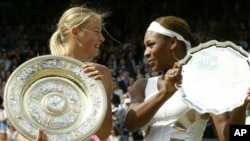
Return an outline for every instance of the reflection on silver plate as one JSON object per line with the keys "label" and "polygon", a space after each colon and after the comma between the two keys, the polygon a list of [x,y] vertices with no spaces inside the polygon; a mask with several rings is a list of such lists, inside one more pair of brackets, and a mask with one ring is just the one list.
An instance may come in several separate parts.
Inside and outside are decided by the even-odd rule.
{"label": "reflection on silver plate", "polygon": [[249,58],[249,54],[240,47],[229,41],[223,42],[218,42],[215,40],[211,40],[196,47],[189,50],[188,53],[184,59],[179,62],[183,65],[182,77],[183,75],[181,90],[183,94],[183,99],[187,104],[201,113],[206,113],[219,114],[225,112],[230,111],[237,107],[243,105],[247,90],[250,85],[250,75]]}
{"label": "reflection on silver plate", "polygon": [[39,56],[27,61],[21,65],[15,70],[7,81],[4,93],[4,106],[9,120],[22,135],[31,140],[35,140],[38,127],[39,128],[44,129],[50,141],[74,141],[87,140],[91,135],[95,133],[103,122],[107,107],[107,99],[105,90],[101,81],[90,78],[84,73],[82,71],[82,65],[84,64],[77,60],[65,56],[47,55]]}

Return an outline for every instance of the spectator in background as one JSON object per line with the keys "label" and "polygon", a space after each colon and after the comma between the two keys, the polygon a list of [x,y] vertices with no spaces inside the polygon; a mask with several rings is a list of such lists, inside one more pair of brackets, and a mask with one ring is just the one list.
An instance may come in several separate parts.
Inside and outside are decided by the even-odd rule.
{"label": "spectator in background", "polygon": [[4,91],[6,83],[6,82],[1,79],[0,80],[0,97],[3,98],[4,98]]}
{"label": "spectator in background", "polygon": [[115,93],[113,89],[113,91],[111,95],[111,103],[114,104],[117,108],[120,103],[120,96]]}
{"label": "spectator in background", "polygon": [[127,87],[129,86],[130,82],[129,83],[130,79],[129,81],[130,76],[129,72],[127,70],[121,69],[119,71],[119,76],[117,77],[117,81],[119,86],[123,91],[123,93],[126,93],[127,91]]}
{"label": "spectator in background", "polygon": [[11,123],[8,124],[7,135],[7,141],[17,141],[17,135],[18,133],[14,127]]}
{"label": "spectator in background", "polygon": [[114,73],[113,77],[117,77],[118,75],[118,67],[119,61],[115,53],[111,52],[110,53],[108,61],[110,63],[110,67],[114,72]]}
{"label": "spectator in background", "polygon": [[118,108],[117,115],[118,113],[119,123],[120,123],[119,128],[120,133],[121,137],[121,141],[128,141],[130,136],[130,132],[128,130],[125,126],[123,122],[123,120],[125,116],[127,109],[131,102],[130,96],[126,94],[124,95],[124,99],[122,99],[122,101]]}
{"label": "spectator in background", "polygon": [[120,97],[120,101],[121,100],[123,96],[123,93],[122,88],[121,90],[116,80],[114,80],[113,83],[112,87],[113,85],[113,92],[119,96]]}
{"label": "spectator in background", "polygon": [[9,58],[8,53],[5,51],[2,52],[2,57],[0,59],[0,63],[4,63],[4,70],[6,71],[10,70],[12,63],[12,62]]}
{"label": "spectator in background", "polygon": [[0,97],[0,141],[5,141],[7,138],[7,131],[8,125],[7,118],[3,105],[3,99],[4,98]]}
{"label": "spectator in background", "polygon": [[136,69],[137,63],[134,57],[134,52],[130,50],[129,50],[127,54],[126,63],[126,70],[129,72],[130,76],[136,78],[137,72],[137,67]]}
{"label": "spectator in background", "polygon": [[121,141],[121,137],[119,133],[119,129],[115,126],[113,126],[112,130],[111,128],[111,133],[107,140],[108,141]]}
{"label": "spectator in background", "polygon": [[23,49],[21,52],[20,49],[18,46],[15,46],[13,50],[13,51],[12,55],[11,53],[9,57],[13,64],[11,65],[16,64],[14,65],[18,66],[23,63],[27,60],[26,58],[26,54],[25,56]]}
{"label": "spectator in background", "polygon": [[3,80],[4,81],[6,76],[5,63],[1,62],[3,63],[0,63],[0,74],[1,80]]}

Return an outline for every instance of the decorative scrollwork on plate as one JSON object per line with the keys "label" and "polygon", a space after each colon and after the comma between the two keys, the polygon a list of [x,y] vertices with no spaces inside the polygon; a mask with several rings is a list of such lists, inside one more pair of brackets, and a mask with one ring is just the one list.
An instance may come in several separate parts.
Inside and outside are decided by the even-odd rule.
{"label": "decorative scrollwork on plate", "polygon": [[4,104],[8,118],[17,130],[25,137],[32,140],[36,138],[36,133],[38,128],[43,128],[51,141],[73,141],[86,140],[93,134],[96,132],[102,123],[105,116],[107,105],[107,99],[105,90],[101,81],[90,78],[84,73],[82,71],[82,65],[84,64],[77,60],[65,56],[49,55],[42,56],[39,56],[27,61],[21,65],[12,73],[7,82],[4,94]]}

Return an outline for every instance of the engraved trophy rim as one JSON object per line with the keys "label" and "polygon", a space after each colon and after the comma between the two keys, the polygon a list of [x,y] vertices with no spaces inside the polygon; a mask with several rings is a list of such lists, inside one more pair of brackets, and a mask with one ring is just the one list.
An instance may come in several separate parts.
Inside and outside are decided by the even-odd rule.
{"label": "engraved trophy rim", "polygon": [[28,139],[33,140],[36,138],[37,129],[40,128],[44,130],[51,141],[68,140],[72,141],[85,140],[87,139],[99,129],[104,119],[107,108],[107,99],[105,90],[102,82],[89,77],[82,70],[83,63],[75,59],[66,56],[56,55],[41,55],[33,58],[25,62],[13,71],[6,84],[4,92],[4,107],[9,121],[11,122],[18,132]]}
{"label": "engraved trophy rim", "polygon": [[219,114],[230,111],[242,105],[246,97],[246,93],[250,83],[249,53],[239,46],[230,41],[220,42],[216,40],[211,40],[201,44],[196,47],[189,49],[187,55],[181,60],[178,62],[183,65],[182,76],[182,85],[179,90],[182,94],[182,100],[192,108],[196,109],[198,112],[203,113]]}

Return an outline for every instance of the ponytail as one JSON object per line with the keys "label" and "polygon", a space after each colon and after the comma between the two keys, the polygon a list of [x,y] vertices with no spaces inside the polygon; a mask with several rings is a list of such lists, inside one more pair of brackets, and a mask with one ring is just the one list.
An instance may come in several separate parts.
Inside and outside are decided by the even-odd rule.
{"label": "ponytail", "polygon": [[51,54],[59,55],[63,55],[64,54],[64,50],[63,41],[61,34],[59,30],[57,30],[57,31],[53,33],[50,39],[50,44],[49,42]]}

